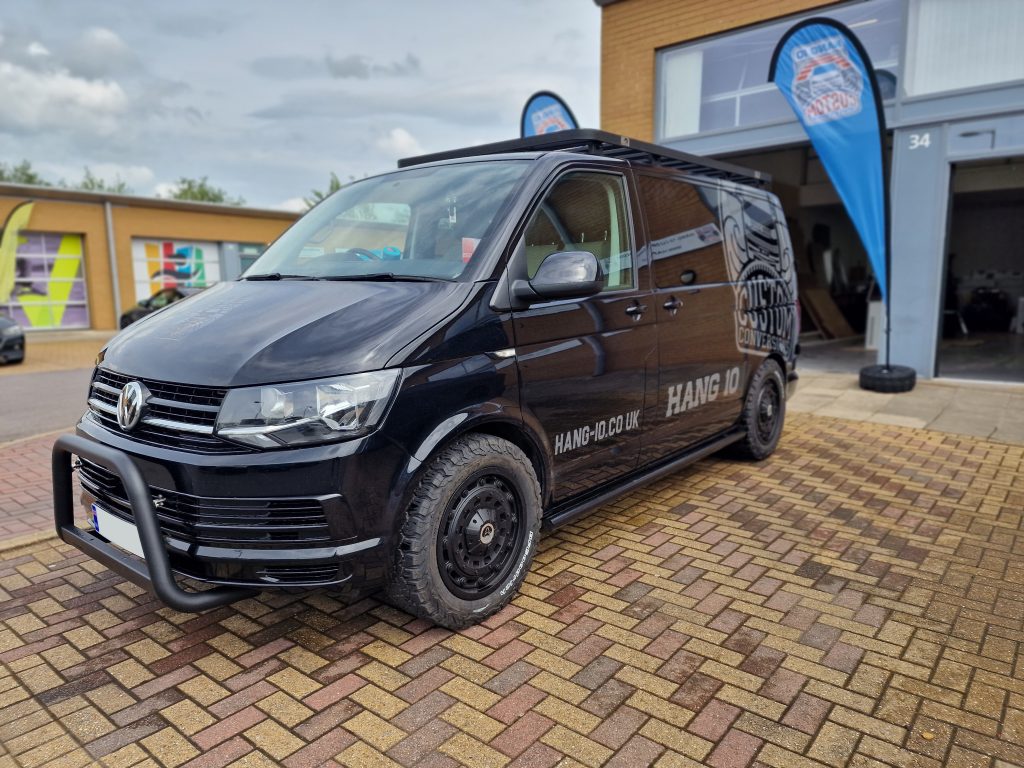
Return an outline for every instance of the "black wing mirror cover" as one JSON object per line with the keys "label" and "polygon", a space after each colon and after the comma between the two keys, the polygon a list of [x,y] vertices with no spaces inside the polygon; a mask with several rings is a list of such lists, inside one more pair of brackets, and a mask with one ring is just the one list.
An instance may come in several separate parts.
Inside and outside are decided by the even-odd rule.
{"label": "black wing mirror cover", "polygon": [[605,281],[599,262],[593,253],[586,251],[562,251],[549,254],[542,262],[533,278],[529,280],[516,280],[513,284],[513,292],[516,298],[529,303],[533,302],[559,299],[586,298],[600,293],[604,286]]}

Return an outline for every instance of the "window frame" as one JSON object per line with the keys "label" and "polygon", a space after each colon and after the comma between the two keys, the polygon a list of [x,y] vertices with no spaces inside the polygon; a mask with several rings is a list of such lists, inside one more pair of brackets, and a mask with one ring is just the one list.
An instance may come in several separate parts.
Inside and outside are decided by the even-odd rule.
{"label": "window frame", "polygon": [[[784,32],[787,27],[806,19],[822,15],[821,9],[797,13],[661,47],[655,49],[655,71],[653,113],[654,140],[658,143],[668,143],[703,137],[747,131],[799,122],[788,109],[785,117],[770,119],[754,123],[711,128],[700,130],[700,114],[703,109],[703,91],[698,98],[698,131],[682,134],[669,134],[664,130],[665,108],[665,58],[674,52],[701,50],[708,46],[776,25]],[[907,62],[909,11],[910,0],[896,0],[899,6],[897,15],[900,26],[899,45],[895,64],[898,80],[895,95],[882,101],[887,108],[909,98],[904,90]],[[852,9],[869,4],[873,0],[851,0],[830,6],[828,10],[832,12]],[[767,80],[767,67],[764,84],[752,90],[773,91],[776,85]],[[886,69],[877,61],[872,61],[876,69]]]}
{"label": "window frame", "polygon": [[[509,273],[528,280],[528,265],[526,256],[525,239],[527,231],[552,190],[569,175],[582,173],[607,175],[618,179],[624,208],[624,227],[630,251],[632,267],[631,271],[632,279],[630,285],[607,289],[582,301],[598,300],[640,290],[641,255],[637,246],[636,222],[633,197],[636,193],[631,174],[625,169],[611,169],[604,165],[575,164],[560,167],[540,188],[531,204],[520,220],[520,225],[513,241],[512,256],[509,262]],[[561,299],[543,302],[544,305],[578,301],[580,299]]]}

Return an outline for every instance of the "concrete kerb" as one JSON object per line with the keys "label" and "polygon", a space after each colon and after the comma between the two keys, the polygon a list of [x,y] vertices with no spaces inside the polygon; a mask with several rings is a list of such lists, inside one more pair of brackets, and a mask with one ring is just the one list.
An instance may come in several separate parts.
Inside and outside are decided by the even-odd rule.
{"label": "concrete kerb", "polygon": [[30,441],[35,440],[49,436],[55,437],[69,431],[68,429],[59,429],[18,438],[13,440],[4,442],[0,442],[0,450],[4,449],[17,444]]}
{"label": "concrete kerb", "polygon": [[0,554],[6,554],[15,550],[26,548],[44,541],[58,537],[55,528],[52,529],[26,534],[5,540],[0,540]]}

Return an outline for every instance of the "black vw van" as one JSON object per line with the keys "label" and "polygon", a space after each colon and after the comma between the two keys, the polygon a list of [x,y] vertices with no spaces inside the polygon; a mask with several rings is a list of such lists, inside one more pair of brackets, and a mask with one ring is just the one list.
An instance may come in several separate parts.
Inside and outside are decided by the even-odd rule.
{"label": "black vw van", "polygon": [[[781,207],[760,174],[602,132],[581,129],[401,161],[399,170],[356,182],[322,202],[282,235],[244,275],[148,316],[114,338],[99,356],[78,434],[60,437],[54,448],[55,517],[60,536],[179,610],[198,611],[270,588],[331,588],[351,595],[384,588],[392,603],[452,629],[483,619],[509,602],[526,575],[542,526],[559,526],[628,490],[724,448],[757,460],[770,455],[779,440],[798,347],[794,258]],[[76,525],[71,468],[78,469],[84,503]]]}

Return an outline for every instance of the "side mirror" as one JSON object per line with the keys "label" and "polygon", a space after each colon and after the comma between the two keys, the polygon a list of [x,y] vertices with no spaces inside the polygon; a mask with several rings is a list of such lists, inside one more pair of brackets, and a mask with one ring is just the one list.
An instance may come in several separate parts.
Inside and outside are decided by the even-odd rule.
{"label": "side mirror", "polygon": [[595,255],[586,251],[564,251],[549,254],[542,262],[533,278],[529,280],[517,280],[513,283],[512,292],[516,299],[528,303],[540,301],[572,298],[581,299],[598,294],[604,287],[604,278],[598,261]]}

